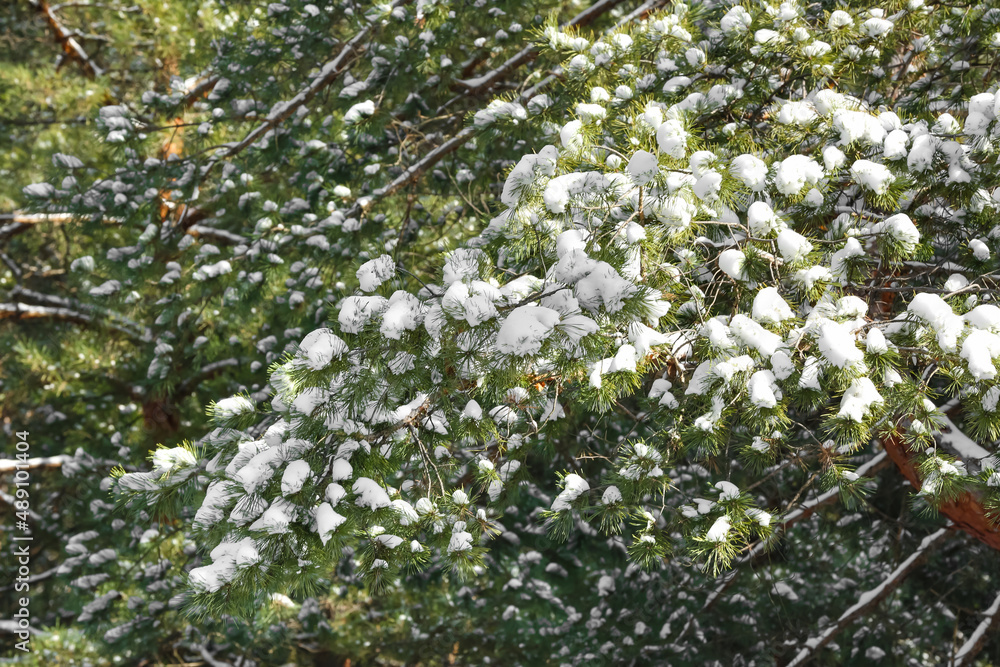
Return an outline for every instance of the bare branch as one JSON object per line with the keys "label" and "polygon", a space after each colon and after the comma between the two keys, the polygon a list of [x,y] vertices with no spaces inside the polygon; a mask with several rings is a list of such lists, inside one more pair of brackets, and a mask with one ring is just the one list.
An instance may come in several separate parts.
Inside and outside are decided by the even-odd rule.
{"label": "bare branch", "polygon": [[932,549],[942,543],[951,531],[951,527],[945,527],[924,538],[918,548],[905,560],[884,580],[877,586],[861,595],[857,603],[847,610],[833,623],[820,633],[807,641],[787,667],[794,667],[802,664],[818,650],[827,644],[841,631],[856,620],[866,615],[902,583],[905,578],[922,563]]}
{"label": "bare branch", "polygon": [[88,78],[95,78],[105,73],[89,56],[79,43],[65,27],[55,14],[49,5],[47,0],[28,0],[45,18],[57,43],[61,44],[66,55],[79,62]]}
{"label": "bare branch", "polygon": [[[30,305],[18,302],[12,303],[0,303],[0,320],[12,318],[19,320],[44,319],[52,319],[73,322],[90,326],[96,326],[99,322],[98,318],[83,312],[72,310],[68,308]],[[144,336],[119,325],[107,322],[107,327],[131,337],[146,340]]]}
{"label": "bare branch", "polygon": [[0,459],[0,474],[11,472],[18,470],[60,468],[65,462],[73,459],[72,455],[56,455],[58,456],[30,458],[24,461],[9,459]]}
{"label": "bare branch", "polygon": [[230,245],[238,245],[247,243],[246,239],[238,234],[204,225],[193,225],[187,229],[187,234],[197,238],[203,237],[212,239]]}
{"label": "bare branch", "polygon": [[225,369],[237,366],[241,363],[239,359],[234,358],[230,358],[208,364],[202,367],[198,373],[181,383],[175,390],[175,394],[181,396],[185,396],[189,393],[199,384],[217,375]]}
{"label": "bare branch", "polygon": [[82,311],[88,314],[103,316],[127,329],[130,334],[140,338],[147,342],[152,339],[152,331],[138,323],[111,310],[52,295],[44,294],[16,285],[10,292],[11,297],[20,297],[37,303],[59,308]]}

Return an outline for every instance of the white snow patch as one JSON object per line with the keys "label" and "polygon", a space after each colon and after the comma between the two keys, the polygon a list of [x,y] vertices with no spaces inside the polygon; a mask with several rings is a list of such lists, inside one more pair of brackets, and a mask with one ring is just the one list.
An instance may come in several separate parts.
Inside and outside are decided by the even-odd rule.
{"label": "white snow patch", "polygon": [[869,378],[863,377],[854,379],[842,398],[838,417],[846,418],[859,423],[868,415],[873,405],[884,403],[884,399]]}
{"label": "white snow patch", "polygon": [[564,487],[553,502],[551,506],[551,511],[562,511],[570,508],[572,503],[581,495],[590,489],[589,483],[585,479],[574,473],[570,473],[563,479]]}

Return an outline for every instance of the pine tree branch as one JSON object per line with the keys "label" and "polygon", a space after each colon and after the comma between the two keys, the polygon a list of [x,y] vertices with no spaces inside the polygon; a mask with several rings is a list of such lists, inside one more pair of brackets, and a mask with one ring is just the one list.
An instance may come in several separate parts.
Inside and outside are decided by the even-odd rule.
{"label": "pine tree branch", "polygon": [[[379,200],[392,195],[416,180],[427,171],[474,136],[478,128],[469,125],[447,141],[431,151],[388,184],[366,197],[359,199],[346,214],[346,218],[357,217],[366,214]],[[533,47],[527,47],[498,68],[466,83],[468,93],[476,92],[490,87],[504,75],[534,57],[537,53]],[[623,0],[600,0],[591,7],[578,14],[567,22],[565,26],[583,25],[592,21],[621,2]],[[535,92],[556,78],[551,75],[518,97],[521,102],[529,100]],[[654,5],[659,0],[654,0],[639,8],[641,10]],[[531,57],[525,54],[532,52]]]}
{"label": "pine tree branch", "polygon": [[[42,581],[49,579],[58,574],[61,567],[61,564],[44,572],[27,577],[24,581],[30,585]],[[0,588],[0,592],[7,592],[15,589],[16,583],[11,583],[10,585]],[[14,501],[12,497],[10,501]],[[38,515],[32,512],[36,516]]]}
{"label": "pine tree branch", "polygon": [[[1,501],[10,507],[16,509],[17,505],[16,506],[17,499],[12,495],[0,490],[0,501]],[[42,516],[35,511],[29,508],[28,510],[28,514],[32,521],[37,523],[42,521]]]}
{"label": "pine tree branch", "polygon": [[[248,243],[247,239],[237,234],[198,223],[210,217],[210,213],[202,209],[184,207],[182,215],[184,232],[196,238],[205,237],[229,245],[238,245]],[[41,213],[31,214],[16,212],[11,214],[0,214],[0,221],[7,220],[12,221],[0,228],[0,242],[4,241],[27,230],[40,223],[66,224],[80,218],[69,213]],[[115,217],[103,217],[104,224],[121,224],[124,219]]]}
{"label": "pine tree branch", "polygon": [[36,224],[48,222],[59,224],[70,222],[75,218],[72,214],[64,213],[53,213],[49,214],[41,213],[32,214],[19,212],[0,214],[0,221],[10,221],[0,228],[0,243],[29,229]]}
{"label": "pine tree branch", "polygon": [[218,659],[208,651],[208,650],[203,644],[197,647],[201,656],[210,667],[233,667],[232,664]]}
{"label": "pine tree branch", "polygon": [[16,127],[27,127],[42,126],[62,124],[86,124],[89,120],[84,117],[78,117],[74,118],[60,118],[40,119],[34,118],[30,119],[18,118],[0,118],[0,125],[8,125]]}
{"label": "pine tree branch", "polygon": [[932,549],[944,542],[951,531],[951,527],[945,527],[924,538],[917,549],[905,560],[884,580],[876,587],[862,594],[856,603],[842,614],[838,619],[819,634],[809,639],[786,667],[795,667],[802,664],[828,643],[841,631],[858,619],[866,615],[900,585],[911,572],[921,565]]}
{"label": "pine tree branch", "polygon": [[[738,559],[730,571],[720,576],[716,587],[706,600],[701,609],[702,613],[707,610],[717,602],[724,592],[729,589],[742,569],[740,568],[766,553],[766,543],[757,541],[750,549],[748,553]],[[830,490],[804,503],[798,508],[785,515],[778,528],[785,532],[796,524],[813,516],[818,509],[834,502],[840,495],[839,487]],[[855,473],[860,476],[867,476],[883,468],[890,461],[885,451],[879,453],[857,468]]]}
{"label": "pine tree branch", "polygon": [[73,1],[61,3],[57,5],[52,6],[52,11],[58,11],[65,8],[101,8],[110,9],[114,11],[137,13],[142,11],[138,5],[128,6],[113,5],[101,3],[88,2],[90,0],[73,0]]}
{"label": "pine tree branch", "polygon": [[946,413],[946,405],[938,408],[940,414],[937,418],[941,420],[942,424],[937,430],[937,440],[945,447],[958,455],[968,468],[973,461],[980,470],[986,464],[988,459],[997,457],[982,447],[957,427],[953,420]]}
{"label": "pine tree branch", "polygon": [[[637,18],[645,18],[649,14],[667,3],[667,0],[648,0],[644,4],[638,7],[616,23],[614,27],[616,28],[629,23]],[[561,77],[565,71],[562,66],[558,66],[546,77],[523,93],[522,98],[526,99],[530,99],[539,91],[545,88],[553,81]]]}
{"label": "pine tree branch", "polygon": [[104,71],[95,63],[69,31],[65,27],[48,4],[48,0],[29,0],[30,4],[43,15],[53,34],[55,41],[61,45],[66,55],[80,63],[83,70],[87,77],[92,79],[103,75]]}
{"label": "pine tree branch", "polygon": [[[29,625],[27,628],[22,628],[15,619],[4,619],[0,621],[0,632],[15,634],[21,632],[28,632],[30,635],[44,637],[49,635],[51,633],[39,630]],[[2,590],[13,590],[13,585],[12,585]]]}
{"label": "pine tree branch", "polygon": [[[830,490],[805,503],[800,507],[786,515],[782,523],[782,527],[786,528],[812,516],[819,508],[831,503],[838,498],[840,491],[839,487]],[[884,451],[879,453],[871,459],[857,468],[854,473],[859,476],[867,476],[881,469],[889,462],[886,452]]]}
{"label": "pine tree branch", "polygon": [[[513,70],[536,57],[540,50],[537,46],[532,45],[524,48],[495,69],[480,76],[472,79],[457,80],[455,83],[471,92],[479,92],[491,88],[503,77]],[[622,2],[624,0],[600,0],[594,4],[578,14],[560,27],[582,26],[590,23]]]}
{"label": "pine tree branch", "polygon": [[447,141],[425,155],[421,160],[407,168],[404,172],[387,185],[377,190],[368,197],[360,198],[345,215],[349,218],[365,214],[378,201],[395,193],[410,183],[416,180],[424,173],[435,165],[447,155],[455,151],[463,144],[473,137],[477,129],[471,126],[463,129]]}
{"label": "pine tree branch", "polygon": [[7,254],[0,250],[0,259],[11,271],[15,279],[19,281],[23,274],[21,267],[15,262]]}
{"label": "pine tree branch", "polygon": [[179,104],[184,107],[190,106],[196,101],[207,93],[211,91],[219,80],[219,76],[205,77],[187,91]]}
{"label": "pine tree branch", "polygon": [[986,609],[984,618],[969,638],[954,656],[952,663],[954,667],[964,667],[969,664],[982,649],[1000,620],[1000,594],[998,594],[991,605]]}
{"label": "pine tree branch", "polygon": [[[228,145],[221,153],[215,155],[200,172],[199,180],[203,181],[218,162],[235,156],[276,128],[338,79],[347,70],[346,62],[365,41],[377,23],[372,21],[347,42],[334,58],[323,65],[318,76],[290,100],[277,104],[273,107],[264,121],[237,143]],[[178,221],[177,226],[186,229],[192,226],[187,220],[191,209],[186,206]],[[412,0],[393,0],[392,8],[407,4]]]}
{"label": "pine tree branch", "polygon": [[[278,126],[295,113],[297,109],[309,103],[315,96],[335,82],[345,70],[345,63],[365,41],[378,22],[373,20],[348,41],[334,58],[323,65],[320,71],[320,75],[291,99],[286,102],[277,104],[266,117],[263,123],[246,135],[244,139],[228,148],[223,154],[223,158],[231,158],[261,138],[268,132]],[[410,0],[395,0],[390,7],[395,8],[409,3]]]}
{"label": "pine tree branch", "polygon": [[[31,213],[16,212],[7,214],[0,214],[0,220],[9,220],[15,223],[34,224],[49,222],[60,224],[71,222],[81,216],[70,213]],[[108,222],[117,224],[122,222],[124,218],[106,217],[103,219]]]}
{"label": "pine tree branch", "polygon": [[[0,214],[0,221],[11,221],[0,228],[0,242],[5,241],[12,237],[31,229],[34,225],[45,223],[52,223],[56,225],[69,223],[82,217],[68,213],[31,213],[15,212],[6,214]],[[107,224],[120,224],[124,222],[122,218],[98,216]]]}

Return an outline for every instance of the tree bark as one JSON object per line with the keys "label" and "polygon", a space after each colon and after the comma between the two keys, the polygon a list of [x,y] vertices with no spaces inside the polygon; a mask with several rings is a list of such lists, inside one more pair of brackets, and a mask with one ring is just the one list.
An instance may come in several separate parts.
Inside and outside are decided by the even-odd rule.
{"label": "tree bark", "polygon": [[[1000,551],[1000,528],[988,518],[984,506],[977,497],[969,492],[954,500],[944,503],[938,508],[940,513],[950,519],[959,528],[978,540],[994,549]],[[891,436],[882,440],[884,449],[900,471],[916,490],[920,491],[921,483],[915,467],[905,445],[898,436]]]}

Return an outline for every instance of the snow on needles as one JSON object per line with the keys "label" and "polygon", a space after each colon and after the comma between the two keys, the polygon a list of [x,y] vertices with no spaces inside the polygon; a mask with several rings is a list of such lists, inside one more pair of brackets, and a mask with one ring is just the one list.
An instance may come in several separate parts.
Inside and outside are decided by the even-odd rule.
{"label": "snow on needles", "polygon": [[497,349],[502,353],[515,356],[524,356],[537,354],[546,338],[551,334],[555,327],[561,320],[560,314],[556,311],[542,306],[534,305],[517,307],[506,317],[497,335]]}
{"label": "snow on needles", "polygon": [[553,502],[551,506],[551,511],[562,511],[570,508],[572,503],[581,495],[591,489],[587,481],[575,473],[570,473],[563,479],[564,487]]}

